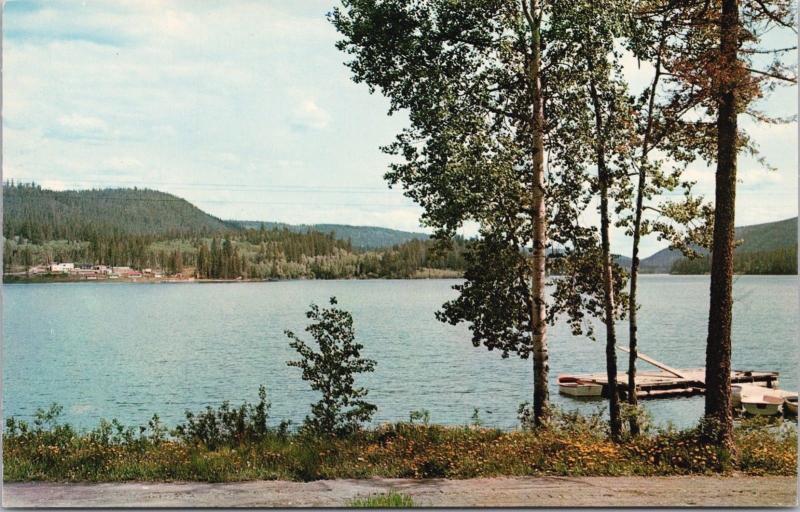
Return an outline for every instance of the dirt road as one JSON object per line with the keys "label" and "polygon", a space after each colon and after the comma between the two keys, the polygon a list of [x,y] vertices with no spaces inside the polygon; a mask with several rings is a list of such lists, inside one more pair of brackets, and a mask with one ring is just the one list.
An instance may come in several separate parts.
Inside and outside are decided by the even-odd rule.
{"label": "dirt road", "polygon": [[722,507],[745,506],[751,507],[792,506],[797,505],[797,480],[793,477],[714,477],[693,476],[689,477],[557,477],[493,478],[462,480],[421,480],[399,479],[338,480],[308,482],[264,481],[218,484],[188,482],[178,483],[124,483],[90,484],[16,483],[4,484],[2,505],[9,507],[201,507],[309,506],[318,507],[342,506],[355,497],[395,491],[410,495],[418,506],[713,506]]}

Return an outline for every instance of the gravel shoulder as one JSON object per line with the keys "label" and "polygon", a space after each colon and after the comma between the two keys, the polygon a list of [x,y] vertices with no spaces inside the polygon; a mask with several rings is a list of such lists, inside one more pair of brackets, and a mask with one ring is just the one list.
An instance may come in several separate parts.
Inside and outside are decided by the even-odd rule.
{"label": "gravel shoulder", "polygon": [[2,502],[4,507],[69,507],[73,508],[114,507],[341,507],[354,497],[395,491],[410,495],[418,506],[533,506],[614,507],[637,506],[790,507],[797,505],[797,479],[793,477],[760,477],[738,476],[722,477],[689,476],[685,477],[553,477],[487,478],[463,480],[430,479],[426,480],[398,479],[335,480],[308,482],[260,481],[233,483],[201,483],[197,482],[70,484],[32,482],[4,484]]}

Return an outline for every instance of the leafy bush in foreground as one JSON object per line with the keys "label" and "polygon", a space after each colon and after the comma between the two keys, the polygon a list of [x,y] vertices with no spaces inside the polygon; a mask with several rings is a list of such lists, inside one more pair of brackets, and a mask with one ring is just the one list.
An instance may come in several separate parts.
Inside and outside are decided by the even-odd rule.
{"label": "leafy bush in foreground", "polygon": [[[315,434],[330,436],[339,436],[351,434],[359,429],[362,423],[370,420],[377,407],[365,401],[368,392],[364,387],[355,387],[355,374],[374,371],[375,360],[362,358],[360,352],[364,346],[356,342],[352,316],[349,312],[335,307],[321,309],[312,303],[306,316],[313,321],[306,329],[312,336],[318,348],[314,349],[290,331],[284,331],[291,340],[290,344],[301,356],[300,360],[287,362],[287,365],[301,368],[303,380],[307,381],[312,389],[322,394],[321,400],[311,406],[312,415],[305,420],[305,426]],[[337,302],[335,297],[330,297],[330,305],[335,306]]]}
{"label": "leafy bush in foreground", "polygon": [[[203,413],[195,414],[189,411],[185,411],[186,423],[178,425],[175,430],[176,436],[187,443],[203,445],[210,450],[223,446],[234,446],[247,442],[256,442],[264,438],[270,431],[267,423],[270,404],[266,398],[266,389],[263,385],[259,387],[259,401],[255,406],[245,402],[237,408],[231,408],[230,403],[226,400],[216,411],[209,405]],[[289,423],[283,422],[279,427],[279,431],[285,433]]]}

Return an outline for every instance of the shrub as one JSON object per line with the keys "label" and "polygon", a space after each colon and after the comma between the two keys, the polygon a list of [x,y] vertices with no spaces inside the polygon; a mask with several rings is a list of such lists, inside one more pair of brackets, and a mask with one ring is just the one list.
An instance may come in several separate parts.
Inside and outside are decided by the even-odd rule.
{"label": "shrub", "polygon": [[415,410],[410,412],[409,417],[409,422],[413,424],[415,421],[419,420],[423,425],[428,426],[430,419],[430,412],[426,409],[422,409],[420,410]]}
{"label": "shrub", "polygon": [[[376,361],[362,358],[360,352],[363,346],[355,341],[352,315],[348,312],[334,307],[322,309],[312,303],[306,316],[313,321],[306,329],[312,336],[319,349],[315,350],[290,331],[284,331],[291,340],[290,344],[301,356],[300,360],[286,362],[290,365],[302,369],[302,379],[310,383],[312,389],[322,394],[321,400],[312,405],[312,415],[305,420],[306,428],[321,435],[337,436],[350,434],[358,430],[363,422],[369,421],[377,408],[363,399],[369,393],[364,387],[355,387],[355,374],[374,371]],[[334,306],[338,303],[333,296],[329,303]]]}
{"label": "shrub", "polygon": [[77,434],[71,425],[60,423],[59,418],[63,410],[63,406],[53,403],[46,409],[39,408],[34,412],[33,428],[25,421],[11,417],[7,419],[5,437],[12,439],[18,439],[22,441],[29,441],[36,439],[49,446],[66,447]]}
{"label": "shrub", "polygon": [[[266,389],[263,385],[259,387],[259,402],[254,406],[245,402],[237,408],[232,408],[227,400],[216,410],[209,405],[205,411],[195,415],[189,411],[185,411],[186,423],[178,425],[175,430],[175,434],[184,441],[194,444],[202,444],[212,451],[221,446],[235,446],[245,442],[262,440],[269,431],[267,423],[270,404],[266,398]],[[155,422],[150,422],[151,429],[160,439],[163,434],[157,416],[153,416]]]}

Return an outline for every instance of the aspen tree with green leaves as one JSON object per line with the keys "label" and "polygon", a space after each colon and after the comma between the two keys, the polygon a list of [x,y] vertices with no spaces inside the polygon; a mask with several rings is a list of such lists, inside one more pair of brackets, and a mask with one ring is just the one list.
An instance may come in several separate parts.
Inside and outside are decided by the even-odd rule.
{"label": "aspen tree with green leaves", "polygon": [[[618,205],[618,210],[627,214],[621,221],[632,241],[628,304],[628,389],[636,389],[636,361],[638,357],[638,284],[640,261],[640,246],[642,238],[654,234],[661,240],[669,241],[671,248],[679,250],[691,258],[698,257],[694,247],[709,247],[713,208],[703,197],[692,195],[692,182],[682,179],[686,166],[702,156],[705,143],[703,134],[707,132],[703,121],[691,115],[701,103],[697,95],[685,89],[670,71],[680,58],[687,39],[687,29],[680,3],[669,0],[647,0],[634,3],[630,11],[634,14],[626,29],[625,47],[640,63],[639,73],[651,72],[649,83],[639,95],[631,98],[635,131],[630,155],[634,191]],[[637,414],[629,414],[630,434],[639,434]],[[637,394],[628,392],[627,401],[630,406],[637,407]],[[665,199],[664,194],[682,191],[680,199]]]}
{"label": "aspen tree with green leaves", "polygon": [[[347,63],[355,79],[390,99],[390,113],[407,112],[411,124],[383,151],[398,158],[385,176],[391,185],[402,185],[405,194],[423,207],[422,223],[435,229],[439,240],[449,241],[465,223],[476,223],[480,234],[468,250],[465,282],[454,287],[460,296],[444,305],[436,317],[448,323],[469,323],[473,345],[533,359],[533,418],[537,426],[546,421],[549,402],[547,324],[559,313],[578,311],[560,308],[549,311],[545,291],[549,250],[590,238],[592,230],[581,227],[578,218],[588,203],[585,181],[563,172],[570,166],[548,166],[545,157],[565,137],[573,137],[555,112],[567,108],[570,92],[563,87],[566,72],[559,61],[569,55],[553,26],[566,26],[556,2],[543,0],[466,0],[462,1],[346,0],[329,17],[344,38],[337,45],[352,59]],[[567,304],[583,303],[571,294],[563,279],[554,283]],[[565,259],[570,261],[581,252],[571,250]]]}
{"label": "aspen tree with green leaves", "polygon": [[[595,197],[600,224],[599,233],[591,230],[581,243],[573,241],[573,250],[583,263],[572,271],[576,274],[570,278],[585,283],[582,288],[582,303],[573,304],[572,318],[596,317],[601,319],[605,329],[605,355],[608,383],[606,390],[609,400],[610,436],[618,441],[622,434],[619,392],[617,384],[616,321],[624,315],[626,302],[624,270],[617,265],[611,252],[611,228],[615,223],[614,203],[627,202],[630,194],[630,152],[633,133],[632,110],[620,63],[621,53],[615,46],[615,41],[624,35],[629,2],[557,1],[560,23],[555,26],[565,53],[562,63],[568,71],[564,84],[571,92],[560,114],[562,119],[568,119],[572,137],[564,137],[557,155],[562,158],[555,165],[569,164],[570,174],[586,182],[588,195]],[[574,326],[573,332],[581,333],[580,326]],[[570,297],[571,292],[557,298]]]}

